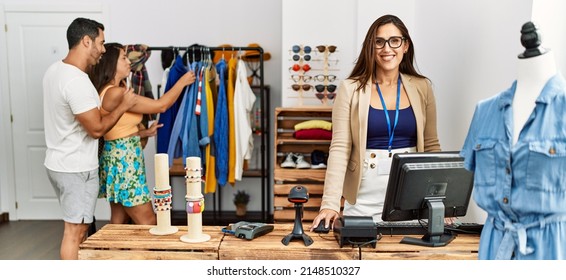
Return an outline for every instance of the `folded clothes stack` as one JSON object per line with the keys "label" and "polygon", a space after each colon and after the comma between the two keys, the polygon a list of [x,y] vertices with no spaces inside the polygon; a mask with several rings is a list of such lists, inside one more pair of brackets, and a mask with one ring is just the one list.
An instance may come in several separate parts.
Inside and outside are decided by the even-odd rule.
{"label": "folded clothes stack", "polygon": [[324,120],[310,120],[298,123],[294,126],[295,131],[293,135],[295,139],[310,140],[331,140],[332,136],[332,123]]}

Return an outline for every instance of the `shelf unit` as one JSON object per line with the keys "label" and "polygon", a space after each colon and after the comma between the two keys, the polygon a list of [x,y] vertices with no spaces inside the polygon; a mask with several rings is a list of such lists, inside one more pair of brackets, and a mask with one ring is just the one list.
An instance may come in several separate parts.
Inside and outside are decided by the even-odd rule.
{"label": "shelf unit", "polygon": [[273,189],[274,199],[273,203],[274,207],[273,219],[276,223],[293,221],[295,216],[294,203],[289,202],[287,198],[290,191],[295,185],[302,185],[308,190],[309,196],[309,201],[303,204],[303,221],[312,221],[319,211],[323,190],[324,181],[326,173],[326,169],[306,169],[282,168],[281,164],[285,159],[286,155],[291,152],[296,153],[302,153],[310,164],[310,155],[313,150],[319,150],[328,153],[331,140],[307,140],[297,139],[293,138],[294,126],[298,123],[309,120],[322,120],[331,121],[331,117],[332,107],[312,107],[279,107],[275,109],[274,146],[274,185]]}

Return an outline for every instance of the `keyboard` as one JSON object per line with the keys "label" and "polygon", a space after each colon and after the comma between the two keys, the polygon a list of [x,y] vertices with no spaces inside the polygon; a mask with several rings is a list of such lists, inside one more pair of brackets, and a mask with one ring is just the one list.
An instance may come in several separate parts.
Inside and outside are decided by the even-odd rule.
{"label": "keyboard", "polygon": [[[428,231],[426,223],[422,225],[417,222],[376,222],[377,232],[383,235],[425,235]],[[459,224],[445,225],[445,232],[457,233],[480,234],[483,228],[483,224],[473,223],[457,223]]]}

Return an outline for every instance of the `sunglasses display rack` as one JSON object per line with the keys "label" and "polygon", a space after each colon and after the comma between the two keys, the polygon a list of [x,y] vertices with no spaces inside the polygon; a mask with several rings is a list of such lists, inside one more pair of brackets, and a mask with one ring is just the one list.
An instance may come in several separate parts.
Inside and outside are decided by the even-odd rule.
{"label": "sunglasses display rack", "polygon": [[[290,51],[292,65],[289,68],[290,78],[291,84],[290,88],[297,95],[289,97],[294,97],[298,99],[298,106],[311,105],[312,101],[308,104],[304,104],[307,99],[318,99],[320,102],[320,106],[331,106],[333,101],[336,96],[337,82],[337,76],[331,73],[338,71],[338,59],[331,59],[330,55],[338,51],[336,45],[317,45],[314,49],[307,45],[293,45]],[[312,90],[314,95],[306,94]]]}

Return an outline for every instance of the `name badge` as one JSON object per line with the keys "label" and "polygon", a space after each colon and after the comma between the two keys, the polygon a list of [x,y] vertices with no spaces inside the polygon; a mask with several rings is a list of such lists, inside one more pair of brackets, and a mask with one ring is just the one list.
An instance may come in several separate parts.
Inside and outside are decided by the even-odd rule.
{"label": "name badge", "polygon": [[378,161],[378,174],[381,175],[388,175],[390,172],[392,162],[392,158],[388,157],[384,157],[386,158],[380,158]]}

